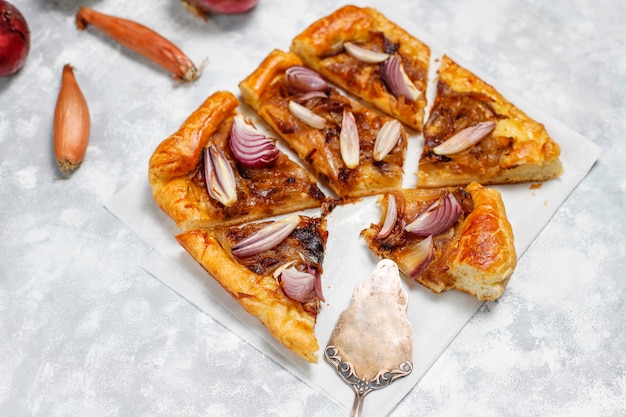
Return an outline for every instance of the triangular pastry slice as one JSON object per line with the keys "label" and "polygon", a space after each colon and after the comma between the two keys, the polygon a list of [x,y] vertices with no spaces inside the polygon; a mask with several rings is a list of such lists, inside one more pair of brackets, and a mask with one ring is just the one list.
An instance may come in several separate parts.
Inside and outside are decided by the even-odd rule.
{"label": "triangular pastry slice", "polygon": [[303,67],[302,61],[292,53],[274,49],[262,62],[256,70],[239,84],[243,99],[275,130],[311,169],[314,175],[340,198],[352,198],[377,194],[401,186],[407,145],[407,135],[401,123],[394,119],[376,112],[343,95],[313,70]]}
{"label": "triangular pastry slice", "polygon": [[560,158],[560,147],[549,135],[544,126],[531,118],[504,97],[494,88],[447,56],[443,56],[440,69],[436,97],[423,131],[424,137],[424,146],[419,162],[418,187],[437,187],[459,185],[466,185],[473,181],[486,185],[544,181],[558,177],[563,170]]}
{"label": "triangular pastry slice", "polygon": [[413,36],[373,8],[362,8],[352,5],[347,5],[313,23],[293,39],[291,50],[302,59],[305,64],[318,72],[335,84],[351,94],[364,100],[380,110],[404,123],[419,132],[422,128],[426,98],[425,93],[428,80],[428,72],[430,57],[430,48],[424,43]]}
{"label": "triangular pastry slice", "polygon": [[[259,168],[246,159],[246,165],[233,153],[233,124],[236,117],[248,136],[254,135],[255,126],[236,111],[240,101],[229,91],[218,91],[210,96],[187,118],[178,131],[163,141],[154,151],[149,164],[149,179],[155,201],[183,230],[189,229],[241,223],[320,206],[325,201],[325,196],[310,173],[273,145],[270,137],[261,145],[271,147],[256,149],[270,149],[273,159]],[[211,169],[207,171],[207,158],[209,147],[211,147]],[[261,157],[254,155],[243,155],[255,162]]]}
{"label": "triangular pastry slice", "polygon": [[[280,343],[299,356],[310,362],[317,362],[318,342],[315,333],[315,323],[323,298],[321,284],[322,268],[327,238],[326,221],[324,217],[299,216],[294,214],[280,221],[252,223],[241,226],[221,226],[211,229],[189,230],[176,236],[177,240],[190,255],[250,314],[256,317]],[[285,237],[278,237],[280,230],[270,230],[275,247],[254,247],[259,244],[249,240],[254,237],[263,238],[269,235],[261,236],[262,231],[279,224],[289,234]],[[246,238],[249,243],[241,246]]]}
{"label": "triangular pastry slice", "polygon": [[404,274],[437,293],[453,289],[468,293],[482,300],[494,300],[501,296],[516,266],[517,260],[512,229],[507,217],[500,194],[496,189],[482,187],[479,183],[472,183],[465,187],[405,189],[387,193],[379,200],[383,213],[379,224],[374,224],[361,232],[370,250],[379,258],[394,260]]}

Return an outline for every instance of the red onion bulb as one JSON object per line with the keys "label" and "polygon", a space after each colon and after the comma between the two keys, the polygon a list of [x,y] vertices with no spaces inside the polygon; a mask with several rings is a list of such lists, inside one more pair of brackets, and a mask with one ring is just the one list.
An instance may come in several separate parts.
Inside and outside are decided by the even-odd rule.
{"label": "red onion bulb", "polygon": [[0,0],[0,77],[7,76],[15,73],[23,67],[30,49],[30,31],[25,19],[19,10],[14,6],[6,1]]}
{"label": "red onion bulb", "polygon": [[257,4],[258,0],[182,0],[184,5],[189,8],[192,12],[200,16],[210,13],[231,14],[237,14],[246,12],[253,8]]}

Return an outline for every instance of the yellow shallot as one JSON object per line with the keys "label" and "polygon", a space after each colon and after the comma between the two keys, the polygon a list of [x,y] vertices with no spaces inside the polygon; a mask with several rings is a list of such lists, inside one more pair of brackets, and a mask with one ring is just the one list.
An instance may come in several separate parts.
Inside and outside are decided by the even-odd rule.
{"label": "yellow shallot", "polygon": [[75,170],[79,168],[84,158],[89,140],[90,130],[90,116],[88,106],[84,96],[77,82],[71,64],[66,64],[63,69],[61,85],[55,108],[54,119],[54,153],[60,171],[67,177]]}
{"label": "yellow shallot", "polygon": [[76,25],[79,30],[84,30],[90,23],[104,33],[124,46],[143,56],[173,74],[176,79],[189,82],[196,80],[201,75],[194,64],[176,45],[153,30],[139,23],[130,20],[104,14],[83,6],[77,11],[76,20]]}

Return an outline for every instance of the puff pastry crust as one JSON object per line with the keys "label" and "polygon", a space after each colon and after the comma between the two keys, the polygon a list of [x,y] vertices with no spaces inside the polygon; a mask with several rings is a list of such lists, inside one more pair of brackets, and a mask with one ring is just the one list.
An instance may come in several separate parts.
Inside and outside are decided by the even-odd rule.
{"label": "puff pastry crust", "polygon": [[222,227],[200,230],[189,230],[177,235],[176,239],[195,260],[250,314],[256,317],[279,342],[302,358],[310,362],[317,363],[317,353],[319,346],[314,329],[320,301],[316,298],[305,304],[287,297],[273,273],[280,267],[290,262],[299,270],[313,271],[321,276],[325,245],[327,238],[326,223],[324,218],[312,218],[301,216],[301,222],[293,233],[276,247],[244,260],[237,259],[231,252],[231,247],[240,239],[262,227],[266,222],[242,226]]}
{"label": "puff pastry crust", "polygon": [[[312,170],[317,178],[328,186],[338,196],[342,198],[359,197],[376,194],[400,187],[402,182],[404,158],[406,154],[407,134],[402,127],[398,142],[388,155],[380,162],[373,161],[373,150],[378,130],[391,118],[380,114],[339,93],[335,88],[331,88],[325,97],[315,97],[299,103],[325,119],[326,126],[320,129],[309,126],[289,111],[290,100],[298,100],[298,95],[290,93],[286,85],[285,71],[295,65],[302,65],[302,61],[292,53],[274,49],[263,61],[256,70],[239,84],[244,101],[252,107],[288,144]],[[342,159],[339,139],[344,108],[348,109],[354,114],[359,135],[360,150],[358,167],[352,169],[348,168]]]}
{"label": "puff pastry crust", "polygon": [[[468,184],[474,180],[484,185],[544,181],[558,177],[562,172],[559,146],[548,134],[544,126],[532,119],[502,96],[496,89],[453,61],[450,57],[444,55],[439,73],[437,95],[424,130],[425,145],[419,161],[418,187],[437,187]],[[433,148],[448,139],[455,133],[484,121],[495,121],[496,126],[492,133],[472,147],[451,155],[441,156],[434,153]]]}
{"label": "puff pastry crust", "polygon": [[[316,21],[293,39],[291,49],[303,62],[346,91],[367,101],[380,110],[397,119],[419,132],[422,128],[426,99],[425,95],[430,57],[430,48],[424,43],[414,37],[373,8],[365,8],[349,5],[337,10],[331,14]],[[407,74],[415,86],[421,93],[417,100],[411,102],[402,97],[396,97],[387,87],[383,79],[381,64],[364,63],[349,55],[344,48],[344,42],[351,42],[369,50],[394,54],[399,57]]]}
{"label": "puff pastry crust", "polygon": [[[494,300],[501,296],[517,264],[513,233],[500,194],[497,190],[484,187],[474,182],[465,187],[455,187],[424,189],[404,189],[393,192],[398,208],[398,217],[393,232],[385,238],[377,237],[382,225],[374,224],[361,232],[371,251],[379,257],[394,260],[405,275],[409,276],[436,293],[453,289],[468,293],[481,300]],[[423,210],[443,194],[451,191],[463,208],[463,214],[451,228],[439,235],[433,237],[434,247],[434,255],[431,261],[421,274],[412,276],[413,265],[410,257],[411,249],[423,239],[404,231],[405,225],[409,223]],[[379,200],[385,214],[387,210],[388,195]]]}
{"label": "puff pastry crust", "polygon": [[[188,229],[240,223],[314,207],[320,207],[325,198],[314,177],[282,152],[276,161],[269,168],[250,168],[239,165],[229,148],[228,141],[233,119],[240,101],[229,91],[218,91],[211,95],[187,118],[178,131],[160,143],[151,157],[149,164],[149,177],[154,199],[162,210],[172,218],[181,229]],[[209,143],[218,144],[233,168],[237,185],[237,201],[232,207],[227,207],[210,197],[204,182],[202,150]]]}

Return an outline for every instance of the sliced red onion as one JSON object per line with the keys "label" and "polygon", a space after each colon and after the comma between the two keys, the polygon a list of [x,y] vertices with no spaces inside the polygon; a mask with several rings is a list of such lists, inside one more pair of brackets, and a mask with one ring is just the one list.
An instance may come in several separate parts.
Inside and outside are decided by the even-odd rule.
{"label": "sliced red onion", "polygon": [[381,161],[397,144],[400,137],[402,127],[400,122],[394,119],[384,124],[379,131],[374,145],[373,156],[375,161]]}
{"label": "sliced red onion", "polygon": [[311,300],[316,294],[315,287],[317,278],[313,275],[309,273],[300,271],[293,267],[285,268],[281,273],[281,283],[283,290],[288,297],[301,303],[305,303]]}
{"label": "sliced red onion", "polygon": [[296,102],[297,101],[290,100],[288,105],[290,113],[309,126],[318,129],[323,129],[326,124],[326,120],[313,112],[306,107]]}
{"label": "sliced red onion", "polygon": [[239,114],[234,117],[229,142],[233,154],[238,161],[244,165],[255,168],[261,168],[266,167],[278,158],[280,153],[273,140],[265,136],[246,120],[243,115]]}
{"label": "sliced red onion", "polygon": [[300,103],[310,99],[317,98],[328,98],[327,93],[326,93],[322,91],[309,91],[298,95],[293,97],[295,101]]}
{"label": "sliced red onion", "polygon": [[462,213],[462,207],[456,199],[451,193],[447,193],[438,199],[426,209],[419,214],[411,223],[405,226],[406,231],[419,236],[437,235],[444,232],[454,224]]}
{"label": "sliced red onion", "polygon": [[397,56],[393,55],[383,63],[383,79],[387,86],[396,97],[403,96],[407,101],[412,102],[416,100],[420,97],[421,93],[409,78],[400,61]]}
{"label": "sliced red onion", "polygon": [[302,66],[296,65],[288,68],[285,72],[288,90],[294,92],[327,91],[329,87],[328,83],[324,80],[320,74],[309,68]]}
{"label": "sliced red onion", "polygon": [[342,124],[340,134],[340,150],[342,158],[347,167],[354,170],[359,164],[360,147],[358,130],[356,124],[355,118],[352,112],[345,107],[343,111]]}
{"label": "sliced red onion", "polygon": [[316,277],[314,290],[316,295],[319,299],[320,301],[325,302],[325,300],[322,289],[321,277],[319,273],[315,270],[314,269],[309,267],[309,272],[310,274],[315,276]]}
{"label": "sliced red onion", "polygon": [[378,234],[378,238],[384,238],[388,236],[391,232],[396,224],[397,218],[397,205],[396,200],[393,194],[388,195],[387,209],[384,222]]}
{"label": "sliced red onion", "polygon": [[388,59],[390,56],[389,54],[385,53],[378,52],[366,49],[355,44],[350,42],[345,42],[344,47],[347,53],[356,59],[363,62],[368,63],[380,63]]}
{"label": "sliced red onion", "polygon": [[232,168],[229,162],[219,147],[215,145],[210,145],[204,148],[205,174],[205,180],[208,192],[211,197],[228,207],[234,205],[237,200],[236,182]]}
{"label": "sliced red onion", "polygon": [[404,253],[402,265],[402,269],[410,278],[414,279],[421,275],[432,260],[434,252],[433,236],[427,236],[427,237],[412,247],[411,247],[409,251]]}
{"label": "sliced red onion", "polygon": [[496,122],[492,121],[486,121],[464,129],[458,132],[439,145],[433,148],[433,152],[439,155],[450,155],[467,149],[475,145],[491,133],[496,128]]}
{"label": "sliced red onion", "polygon": [[296,228],[300,221],[300,217],[294,214],[288,217],[270,224],[260,229],[251,235],[234,245],[231,249],[233,255],[241,258],[251,256],[274,247],[281,243]]}

